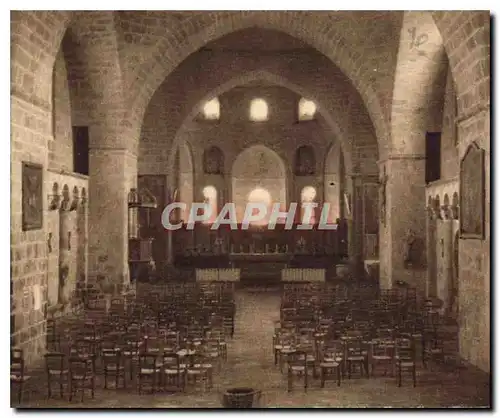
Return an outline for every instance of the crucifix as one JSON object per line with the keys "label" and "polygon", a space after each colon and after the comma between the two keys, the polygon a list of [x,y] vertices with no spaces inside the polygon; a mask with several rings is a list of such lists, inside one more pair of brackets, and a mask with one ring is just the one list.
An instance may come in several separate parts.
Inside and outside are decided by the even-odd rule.
{"label": "crucifix", "polygon": [[383,177],[379,180],[380,182],[379,189],[380,187],[380,216],[382,224],[385,225],[386,223],[386,215],[387,189],[387,185],[388,177],[386,173],[386,169],[384,166],[384,173]]}

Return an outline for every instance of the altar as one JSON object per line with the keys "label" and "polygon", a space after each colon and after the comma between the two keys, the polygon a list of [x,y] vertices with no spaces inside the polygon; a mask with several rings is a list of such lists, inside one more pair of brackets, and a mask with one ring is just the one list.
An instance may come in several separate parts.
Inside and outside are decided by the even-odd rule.
{"label": "altar", "polygon": [[287,253],[229,253],[229,259],[231,264],[248,263],[281,263],[288,264],[294,255]]}
{"label": "altar", "polygon": [[[192,269],[238,269],[241,285],[258,286],[274,286],[283,282],[283,271],[287,269],[312,269],[303,280],[308,281],[324,280],[324,273],[317,273],[329,269],[339,262],[342,250],[339,242],[346,242],[345,230],[321,230],[316,225],[310,230],[298,229],[296,224],[291,230],[279,224],[273,229],[263,226],[242,227],[242,225],[224,225],[217,229],[212,229],[210,224],[197,224],[192,228],[183,227],[173,232],[173,247],[176,251],[174,258],[177,267]],[[291,271],[284,274],[287,279],[297,280]]]}

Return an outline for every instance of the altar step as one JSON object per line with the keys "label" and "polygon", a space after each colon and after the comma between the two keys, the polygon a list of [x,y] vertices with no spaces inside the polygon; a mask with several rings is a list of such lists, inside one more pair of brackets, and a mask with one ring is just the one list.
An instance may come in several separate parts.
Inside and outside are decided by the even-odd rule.
{"label": "altar step", "polygon": [[242,287],[261,287],[278,286],[281,282],[281,273],[282,269],[286,268],[286,263],[274,262],[268,262],[262,263],[246,263],[240,266],[241,270],[240,281]]}

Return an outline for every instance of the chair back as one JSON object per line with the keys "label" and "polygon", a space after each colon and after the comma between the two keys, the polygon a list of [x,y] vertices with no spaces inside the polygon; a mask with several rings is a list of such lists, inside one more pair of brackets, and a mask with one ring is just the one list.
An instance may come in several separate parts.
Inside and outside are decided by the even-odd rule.
{"label": "chair back", "polygon": [[47,373],[51,374],[55,372],[62,372],[65,368],[65,363],[66,355],[63,353],[58,353],[52,352],[54,353],[49,353],[45,354],[45,358],[46,368]]}

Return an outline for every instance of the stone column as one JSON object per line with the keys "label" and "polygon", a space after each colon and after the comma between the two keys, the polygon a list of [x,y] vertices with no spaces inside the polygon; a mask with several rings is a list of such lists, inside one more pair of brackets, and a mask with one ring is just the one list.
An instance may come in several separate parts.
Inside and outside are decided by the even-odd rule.
{"label": "stone column", "polygon": [[93,146],[90,150],[89,167],[90,176],[89,181],[89,275],[96,279],[107,279],[109,284],[117,285],[128,284],[130,279],[128,261],[128,195],[131,188],[136,187],[137,177],[137,156],[125,149],[101,149]]}
{"label": "stone column", "polygon": [[438,214],[434,207],[430,206],[426,206],[427,240],[427,276],[426,297],[436,297],[437,293],[437,274],[436,251],[436,221]]}
{"label": "stone column", "polygon": [[[166,254],[165,263],[168,269],[172,265],[174,261],[173,252],[173,230],[167,230],[166,233],[167,234],[166,241]],[[166,200],[166,206],[174,202],[174,198],[179,195],[180,191],[177,184],[170,186],[167,179],[166,185],[167,183]],[[169,216],[175,216],[174,212]],[[177,189],[177,196],[176,196],[175,192]]]}
{"label": "stone column", "polygon": [[70,211],[70,204],[69,197],[65,197],[60,209],[59,220],[59,277],[58,300],[58,304],[64,304],[69,301],[69,297],[71,289],[70,281],[73,275],[72,250],[72,242],[74,241],[74,237],[72,237],[72,225],[74,221],[74,213]]}
{"label": "stone column", "polygon": [[[403,281],[423,294],[426,290],[426,219],[425,212],[426,208],[425,191],[425,155],[402,155],[390,157],[385,164],[387,174],[386,197],[386,222],[384,239],[381,239],[380,251],[381,255],[381,274],[386,276],[383,281],[385,287],[392,287],[396,281]],[[411,248],[412,260],[409,262],[405,261],[405,256]]]}
{"label": "stone column", "polygon": [[113,14],[99,11],[78,14],[72,25],[70,42],[75,56],[84,57],[78,73],[83,75],[85,81],[77,92],[82,108],[88,109],[89,135],[89,279],[106,279],[108,285],[120,285],[129,282],[128,249],[128,192],[137,184],[137,152],[140,129],[136,120],[124,117],[129,114],[125,76],[119,54],[119,43],[116,33],[116,24]]}
{"label": "stone column", "polygon": [[87,282],[88,266],[87,254],[88,240],[88,221],[87,202],[86,195],[82,194],[77,210],[77,265],[76,269],[77,275],[76,279],[77,281],[77,290],[85,286]]}
{"label": "stone column", "polygon": [[349,259],[351,266],[352,272],[357,276],[363,273],[363,194],[363,178],[359,175],[352,175],[352,196],[351,200],[352,204],[351,213],[352,213],[351,220],[349,227]]}

